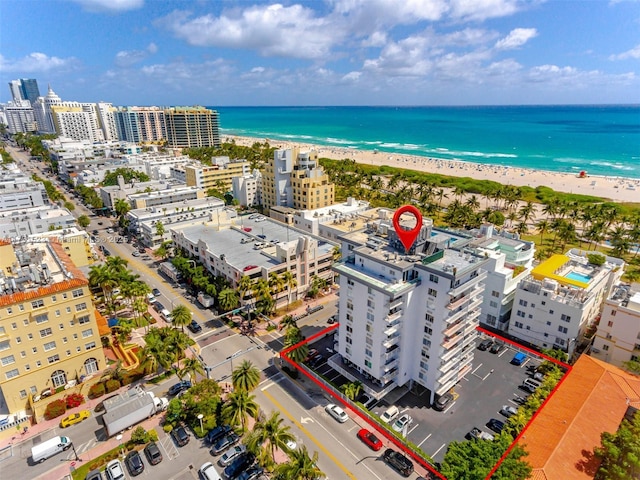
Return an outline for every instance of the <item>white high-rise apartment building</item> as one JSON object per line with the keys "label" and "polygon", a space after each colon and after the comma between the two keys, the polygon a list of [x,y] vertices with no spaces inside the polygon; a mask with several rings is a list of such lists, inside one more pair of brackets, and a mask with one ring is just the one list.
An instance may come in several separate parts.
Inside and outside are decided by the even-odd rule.
{"label": "white high-rise apartment building", "polygon": [[606,256],[602,265],[591,264],[588,257],[594,253],[573,249],[563,255],[554,255],[534,268],[530,276],[520,282],[516,291],[509,329],[509,333],[513,336],[538,347],[548,349],[555,348],[565,351],[571,356],[575,350],[584,340],[584,333],[594,322],[600,311],[603,299],[607,297],[624,272],[624,260]]}
{"label": "white high-rise apartment building", "polygon": [[102,131],[99,127],[95,104],[74,102],[65,102],[61,105],[55,105],[51,107],[54,126],[57,133],[61,136],[77,140],[102,141],[104,140]]}
{"label": "white high-rise apartment building", "polygon": [[49,85],[47,95],[43,97],[39,97],[33,104],[35,119],[38,125],[38,133],[56,133],[51,110],[51,107],[57,105],[62,105],[63,103],[60,97],[54,92]]}
{"label": "white high-rise apartment building", "polygon": [[9,102],[4,108],[4,112],[7,120],[8,130],[11,134],[20,133],[35,132],[37,128],[37,124],[35,120],[33,108],[28,100],[16,100],[18,101]]}
{"label": "white high-rise apartment building", "polygon": [[591,356],[622,368],[624,362],[631,361],[640,362],[640,292],[631,290],[630,285],[618,284],[604,304],[600,320],[591,350]]}
{"label": "white high-rise apartment building", "polygon": [[452,249],[458,239],[444,232],[433,232],[431,220],[425,218],[419,235],[408,255],[398,239],[391,222],[392,214],[381,210],[381,218],[370,223],[367,230],[356,233],[364,242],[344,235],[343,260],[333,267],[340,280],[338,344],[337,350],[341,358],[331,357],[330,364],[350,379],[362,381],[365,391],[378,398],[399,386],[413,387],[417,383],[429,391],[431,401],[448,392],[471,370],[486,274],[484,257],[466,249],[461,251]]}
{"label": "white high-rise apartment building", "polygon": [[115,114],[116,110],[111,103],[99,102],[95,104],[95,107],[98,123],[105,140],[118,140],[118,134],[115,119]]}

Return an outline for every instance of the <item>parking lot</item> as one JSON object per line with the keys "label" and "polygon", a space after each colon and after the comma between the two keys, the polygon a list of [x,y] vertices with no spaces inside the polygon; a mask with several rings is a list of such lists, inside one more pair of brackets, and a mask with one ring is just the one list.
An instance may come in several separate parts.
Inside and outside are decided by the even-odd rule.
{"label": "parking lot", "polygon": [[[398,407],[400,414],[409,413],[413,422],[405,429],[407,438],[438,462],[443,460],[449,442],[466,440],[471,429],[475,427],[490,434],[495,433],[485,425],[493,418],[503,422],[507,419],[499,413],[503,405],[508,405],[518,408],[516,396],[527,396],[519,387],[525,378],[529,378],[527,367],[540,365],[540,360],[527,355],[527,360],[520,366],[509,364],[517,350],[511,345],[498,354],[474,349],[473,370],[454,388],[455,400],[440,413],[429,406],[429,391],[403,393],[396,388],[371,409],[379,416],[392,404]],[[330,367],[325,360],[314,367],[315,371],[338,386],[350,381]],[[332,348],[332,336],[311,344],[310,348],[316,348],[325,358],[332,353],[326,350]],[[484,337],[479,337],[476,343],[478,345]]]}

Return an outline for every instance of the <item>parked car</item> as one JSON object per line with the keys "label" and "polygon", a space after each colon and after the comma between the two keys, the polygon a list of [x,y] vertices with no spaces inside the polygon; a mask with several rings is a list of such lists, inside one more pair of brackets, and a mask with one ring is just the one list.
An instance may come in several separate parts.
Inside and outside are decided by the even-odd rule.
{"label": "parked car", "polygon": [[221,478],[217,471],[211,462],[206,462],[200,467],[199,472],[205,480],[221,480]]}
{"label": "parked car", "polygon": [[504,416],[508,418],[516,414],[517,413],[517,409],[515,407],[507,405],[503,405],[500,411],[500,413]]}
{"label": "parked car", "polygon": [[152,304],[152,308],[157,312],[159,313],[165,309],[164,305],[157,301],[156,301]]}
{"label": "parked car", "polygon": [[525,354],[521,352],[517,352],[512,359],[510,363],[514,365],[519,366],[523,364],[527,358]]}
{"label": "parked car", "polygon": [[395,406],[390,406],[380,417],[383,422],[385,423],[389,423],[393,421],[399,414],[399,409]]}
{"label": "parked car", "polygon": [[414,471],[414,466],[412,462],[405,456],[399,452],[393,450],[389,448],[384,452],[383,456],[383,460],[392,467],[405,477],[409,477]]}
{"label": "parked car", "polygon": [[491,441],[494,440],[494,436],[488,433],[484,432],[479,429],[475,427],[466,435],[471,439],[483,440],[487,440]]}
{"label": "parked car", "polygon": [[495,432],[499,434],[503,429],[505,425],[502,421],[492,418],[486,424],[488,428]]}
{"label": "parked car", "polygon": [[377,400],[366,393],[363,392],[358,396],[357,401],[361,403],[364,407],[365,409],[370,410],[377,402]]}
{"label": "parked car", "polygon": [[160,290],[157,288],[153,288],[152,292],[154,296],[160,296],[161,294]]}
{"label": "parked car", "polygon": [[359,439],[373,450],[378,452],[382,447],[383,445],[381,440],[371,432],[364,428],[358,431],[357,435]]}
{"label": "parked car", "polygon": [[83,410],[77,413],[72,414],[62,419],[60,423],[60,428],[65,428],[74,425],[83,421],[90,417],[90,412],[87,410]]}
{"label": "parked car", "polygon": [[340,423],[345,423],[349,417],[343,409],[337,405],[333,404],[328,404],[325,408],[326,412],[337,421]]}
{"label": "parked car", "polygon": [[303,361],[306,363],[310,361],[312,359],[317,355],[319,354],[318,350],[314,348],[310,348],[312,349],[309,349],[308,354],[305,360]]}
{"label": "parked car", "polygon": [[169,391],[168,392],[169,395],[175,395],[179,393],[184,390],[191,388],[191,382],[186,380],[177,383],[170,387]]}
{"label": "parked car", "polygon": [[121,464],[119,460],[115,459],[108,462],[105,470],[108,480],[124,480],[125,476],[124,471]]}
{"label": "parked car", "polygon": [[197,321],[192,319],[188,327],[189,330],[194,333],[198,333],[202,331],[202,327],[201,326]]}
{"label": "parked car", "polygon": [[227,425],[221,425],[214,428],[207,433],[205,440],[207,444],[212,444],[224,436],[232,431],[231,426]]}
{"label": "parked car", "polygon": [[136,250],[135,249],[132,253],[132,256],[135,257],[140,257],[141,254]]}
{"label": "parked car", "polygon": [[492,339],[485,339],[479,344],[477,348],[482,351],[485,351],[491,347],[493,347],[492,346],[494,342]]}
{"label": "parked car", "polygon": [[127,468],[129,472],[132,476],[136,476],[144,471],[144,464],[137,450],[133,450],[126,456],[124,461]]}
{"label": "parked car", "polygon": [[412,423],[412,419],[409,414],[404,414],[396,420],[392,425],[392,429],[397,432],[402,432],[406,428]]}
{"label": "parked car", "polygon": [[264,472],[263,468],[258,465],[255,465],[242,472],[237,478],[237,480],[255,480],[259,478]]}
{"label": "parked car", "polygon": [[309,361],[309,365],[311,368],[315,368],[322,364],[326,361],[323,355],[319,354],[315,356]]}
{"label": "parked car", "polygon": [[453,402],[454,398],[453,394],[451,393],[447,393],[437,398],[433,405],[433,408],[437,411],[443,411]]}
{"label": "parked car", "polygon": [[171,431],[171,435],[178,446],[182,447],[188,444],[190,439],[190,436],[186,430],[184,426],[180,425]]}
{"label": "parked car", "polygon": [[144,452],[146,457],[148,461],[151,465],[156,465],[162,461],[163,457],[161,452],[159,448],[155,442],[151,442],[144,448]]}
{"label": "parked car", "polygon": [[243,444],[239,444],[231,447],[224,452],[218,461],[218,464],[223,467],[225,467],[234,461],[237,457],[246,452],[246,448]]}
{"label": "parked car", "polygon": [[501,341],[497,341],[490,347],[490,352],[494,354],[499,354],[503,352],[507,347],[505,343]]}
{"label": "parked car", "polygon": [[103,477],[99,469],[96,469],[89,472],[86,477],[85,480],[103,480]]}
{"label": "parked car", "polygon": [[254,463],[255,459],[254,455],[248,452],[243,454],[237,458],[229,465],[223,470],[224,476],[228,479],[236,479],[243,471],[248,469]]}
{"label": "parked car", "polygon": [[211,455],[219,455],[230,447],[234,445],[239,442],[240,438],[235,432],[232,432],[218,439],[213,445],[210,451]]}

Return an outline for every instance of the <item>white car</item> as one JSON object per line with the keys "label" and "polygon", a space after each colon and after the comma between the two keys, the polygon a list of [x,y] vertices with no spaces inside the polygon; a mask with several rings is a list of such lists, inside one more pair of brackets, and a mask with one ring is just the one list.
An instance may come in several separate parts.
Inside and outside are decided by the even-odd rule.
{"label": "white car", "polygon": [[113,460],[108,462],[106,468],[106,472],[108,480],[121,480],[125,479],[124,471],[121,464],[119,460]]}
{"label": "white car", "polygon": [[341,423],[345,423],[348,419],[348,416],[344,410],[340,407],[334,404],[329,404],[325,407],[325,411],[336,420]]}
{"label": "white car", "polygon": [[241,445],[236,445],[230,448],[222,455],[218,461],[219,465],[225,467],[231,463],[240,455],[246,452],[246,446],[239,444]]}
{"label": "white car", "polygon": [[396,420],[392,426],[392,429],[397,432],[402,432],[404,429],[406,427],[412,423],[412,419],[408,414],[404,414],[397,420]]}
{"label": "white car", "polygon": [[286,442],[286,446],[288,450],[292,451],[296,450],[297,446],[297,444],[295,440],[290,440]]}
{"label": "white car", "polygon": [[205,480],[221,480],[221,477],[211,462],[207,462],[200,467],[199,471],[202,476]]}
{"label": "white car", "polygon": [[391,406],[380,416],[381,420],[385,423],[389,423],[393,421],[399,414],[399,409],[395,406]]}

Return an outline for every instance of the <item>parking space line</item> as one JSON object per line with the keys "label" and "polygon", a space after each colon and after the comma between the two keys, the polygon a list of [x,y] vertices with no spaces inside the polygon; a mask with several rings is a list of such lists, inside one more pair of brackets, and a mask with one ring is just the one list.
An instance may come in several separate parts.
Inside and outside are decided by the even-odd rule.
{"label": "parking space line", "polygon": [[417,443],[417,447],[421,447],[423,443],[427,441],[432,435],[431,433],[425,437],[418,445]]}
{"label": "parking space line", "polygon": [[356,428],[359,428],[359,426],[360,425],[356,424],[355,425],[347,430],[350,432]]}
{"label": "parking space line", "polygon": [[442,444],[440,448],[430,456],[433,458],[446,446],[446,444]]}
{"label": "parking space line", "polygon": [[448,412],[457,402],[455,400],[453,403],[446,408],[443,412],[444,413]]}
{"label": "parking space line", "polygon": [[404,438],[408,437],[408,435],[412,433],[419,425],[419,423],[415,424],[413,428],[412,428],[408,431],[406,437]]}

